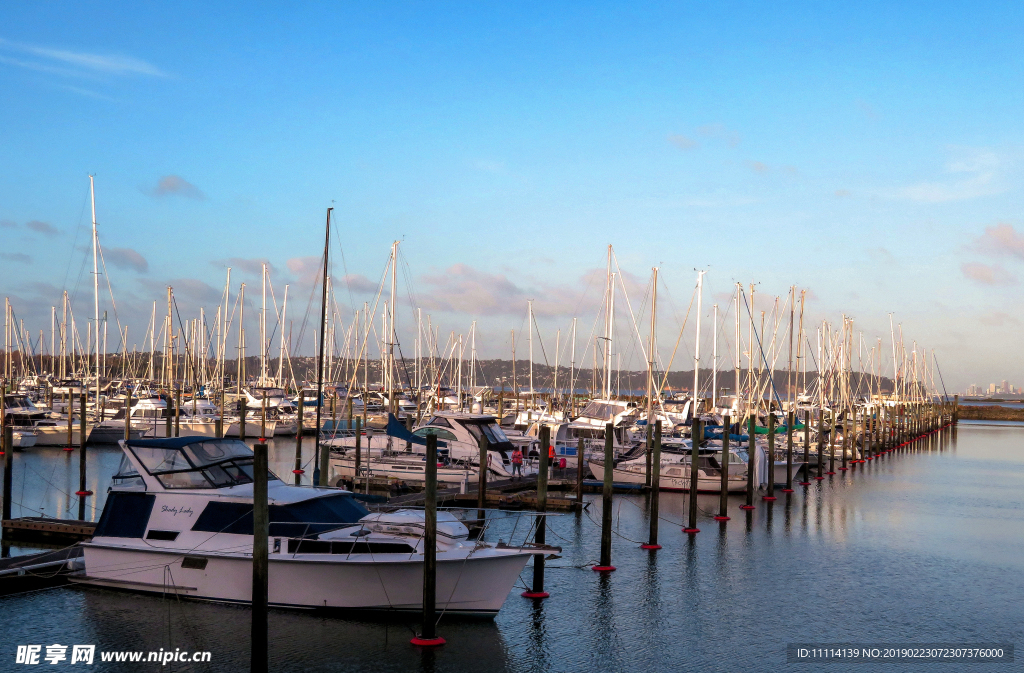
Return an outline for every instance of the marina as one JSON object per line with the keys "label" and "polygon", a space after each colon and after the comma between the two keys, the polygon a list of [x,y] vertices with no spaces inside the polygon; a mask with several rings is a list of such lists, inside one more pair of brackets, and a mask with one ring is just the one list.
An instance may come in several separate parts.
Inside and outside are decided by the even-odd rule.
{"label": "marina", "polygon": [[57,3],[6,2],[0,34],[0,296],[3,308],[0,367],[0,671],[587,673],[1019,670],[1024,631],[1024,220],[1021,216],[1022,13],[1016,5],[709,3],[292,3]]}

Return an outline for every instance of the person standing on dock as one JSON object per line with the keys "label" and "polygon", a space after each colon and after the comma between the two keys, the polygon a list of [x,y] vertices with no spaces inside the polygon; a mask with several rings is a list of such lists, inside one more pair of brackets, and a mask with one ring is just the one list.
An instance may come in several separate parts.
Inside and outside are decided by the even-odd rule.
{"label": "person standing on dock", "polygon": [[513,469],[512,474],[513,478],[516,478],[517,472],[520,479],[523,475],[523,456],[521,450],[517,447],[515,447],[512,453],[511,460]]}

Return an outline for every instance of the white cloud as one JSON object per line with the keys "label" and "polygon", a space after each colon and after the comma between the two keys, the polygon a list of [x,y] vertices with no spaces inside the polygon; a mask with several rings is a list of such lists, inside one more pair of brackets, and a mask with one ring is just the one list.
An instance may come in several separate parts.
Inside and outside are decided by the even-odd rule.
{"label": "white cloud", "polygon": [[162,77],[167,75],[155,66],[137,57],[112,54],[107,55],[45,47],[15,42],[0,38],[0,48],[40,59],[36,61],[28,61],[6,57],[0,57],[3,63],[31,69],[65,75],[79,75],[90,73],[117,75],[140,75]]}

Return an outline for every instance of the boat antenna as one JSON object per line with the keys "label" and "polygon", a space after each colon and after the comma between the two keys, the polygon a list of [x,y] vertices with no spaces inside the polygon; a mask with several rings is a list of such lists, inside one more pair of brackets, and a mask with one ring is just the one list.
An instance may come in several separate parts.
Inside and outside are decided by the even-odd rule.
{"label": "boat antenna", "polygon": [[320,465],[324,462],[320,457],[321,446],[320,439],[323,381],[323,366],[325,343],[325,331],[327,304],[329,261],[330,224],[333,207],[329,207],[327,211],[325,241],[323,265],[322,306],[320,325],[320,335],[317,366],[317,393],[315,454],[317,461],[314,467],[313,485],[317,485],[323,480],[326,485],[327,474],[321,475]]}

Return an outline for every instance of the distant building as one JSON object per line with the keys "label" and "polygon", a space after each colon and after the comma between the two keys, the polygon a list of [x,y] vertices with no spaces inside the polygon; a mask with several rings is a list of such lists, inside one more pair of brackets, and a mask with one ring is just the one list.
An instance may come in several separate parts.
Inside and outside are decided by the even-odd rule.
{"label": "distant building", "polygon": [[997,390],[997,387],[995,383],[990,383],[989,386],[988,393],[991,394],[995,394]]}

